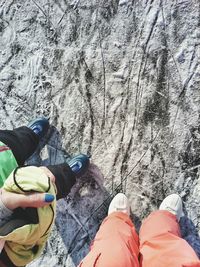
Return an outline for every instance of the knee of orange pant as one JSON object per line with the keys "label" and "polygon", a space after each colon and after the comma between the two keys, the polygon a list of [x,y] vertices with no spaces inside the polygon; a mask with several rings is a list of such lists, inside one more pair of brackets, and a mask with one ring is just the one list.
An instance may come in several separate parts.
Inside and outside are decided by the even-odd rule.
{"label": "knee of orange pant", "polygon": [[179,237],[181,236],[179,224],[177,220],[175,215],[167,211],[162,211],[158,210],[160,211],[155,211],[150,214],[144,221],[141,226],[139,236],[140,240],[140,244],[144,243],[150,239],[159,235],[164,235],[164,234],[169,232]]}
{"label": "knee of orange pant", "polygon": [[138,239],[138,236],[135,230],[135,228],[129,216],[128,215],[121,212],[113,212],[113,213],[106,217],[102,223],[98,232],[96,236],[98,239],[103,238],[110,237],[110,234],[111,232],[113,236],[116,233],[132,232],[135,232],[136,239]]}

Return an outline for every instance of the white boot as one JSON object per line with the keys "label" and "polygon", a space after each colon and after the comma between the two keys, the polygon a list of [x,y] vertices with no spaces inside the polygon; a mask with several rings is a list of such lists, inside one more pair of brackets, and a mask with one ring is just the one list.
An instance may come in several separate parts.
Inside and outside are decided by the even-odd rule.
{"label": "white boot", "polygon": [[122,193],[118,193],[113,199],[110,204],[109,207],[108,211],[108,215],[113,212],[117,212],[116,211],[125,213],[129,215],[130,215],[130,207],[129,202],[126,196]]}
{"label": "white boot", "polygon": [[182,200],[180,196],[176,194],[172,194],[168,196],[167,196],[162,202],[159,208],[159,210],[166,210],[170,212],[175,215],[176,215],[178,222],[182,216],[184,216],[182,205]]}

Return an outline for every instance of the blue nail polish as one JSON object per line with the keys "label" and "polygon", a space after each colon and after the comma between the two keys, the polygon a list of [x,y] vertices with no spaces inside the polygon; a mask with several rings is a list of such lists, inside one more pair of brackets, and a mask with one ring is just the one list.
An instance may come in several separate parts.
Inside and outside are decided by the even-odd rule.
{"label": "blue nail polish", "polygon": [[52,202],[54,199],[54,195],[50,194],[45,194],[45,202]]}

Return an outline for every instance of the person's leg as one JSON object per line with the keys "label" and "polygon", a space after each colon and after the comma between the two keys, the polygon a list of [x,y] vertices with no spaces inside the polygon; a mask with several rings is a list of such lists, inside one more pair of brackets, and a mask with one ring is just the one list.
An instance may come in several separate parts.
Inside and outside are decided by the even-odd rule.
{"label": "person's leg", "polygon": [[49,122],[47,118],[41,117],[42,118],[38,118],[31,122],[26,126],[20,127],[13,130],[0,130],[0,141],[4,143],[6,145],[11,149],[16,160],[19,166],[22,166],[24,163],[35,151],[41,138],[44,137],[47,132],[49,128]]}
{"label": "person's leg", "polygon": [[63,164],[51,165],[45,167],[54,175],[55,179],[55,183],[57,190],[56,199],[58,200],[63,198],[67,196],[70,191],[72,187],[75,183],[76,181],[76,177],[75,175],[68,164],[66,163],[61,163]]}
{"label": "person's leg", "polygon": [[102,267],[139,267],[138,257],[139,251],[138,247],[139,245],[138,240],[138,236],[136,232],[135,228],[130,218],[126,199],[124,195],[118,194],[111,203],[109,210],[109,215],[105,219],[101,225],[99,230],[95,238],[91,247],[91,250],[87,256],[83,259],[79,265],[79,267],[91,267],[95,266]]}
{"label": "person's leg", "polygon": [[73,186],[78,178],[85,174],[89,167],[90,161],[89,157],[87,155],[83,154],[78,154],[80,155],[75,156],[72,158],[66,163],[59,164],[46,166],[47,169],[52,173],[55,178],[55,182],[57,190],[57,194],[56,196],[57,200],[58,200],[67,196]]}
{"label": "person's leg", "polygon": [[200,266],[200,262],[196,254],[190,245],[183,239],[181,237],[180,229],[178,221],[182,212],[182,203],[180,203],[180,197],[174,194],[165,199],[161,205],[161,210],[156,211],[151,213],[148,217],[143,223],[141,227],[139,235],[140,241],[141,266],[144,267],[190,267],[188,266],[195,267]]}
{"label": "person's leg", "polygon": [[37,147],[39,142],[39,138],[32,130],[25,126],[21,127],[20,127],[13,130],[0,130],[0,141],[7,145],[12,151],[15,158],[19,166],[22,166],[27,159],[33,154]]}

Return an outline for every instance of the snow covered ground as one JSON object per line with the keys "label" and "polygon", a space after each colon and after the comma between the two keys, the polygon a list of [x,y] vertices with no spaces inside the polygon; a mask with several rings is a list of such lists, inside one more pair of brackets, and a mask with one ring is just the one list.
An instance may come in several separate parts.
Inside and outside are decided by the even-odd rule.
{"label": "snow covered ground", "polygon": [[164,196],[177,191],[183,198],[186,216],[181,220],[181,226],[184,237],[188,240],[200,257],[200,210],[199,206],[200,194],[200,93],[199,88],[200,2],[196,0],[79,0],[75,1],[61,0],[0,0],[0,127],[9,129],[25,124],[34,117],[41,115],[49,116],[52,126],[46,139],[47,145],[42,145],[29,162],[35,164],[62,163],[68,156],[82,152],[92,154],[92,165],[87,175],[80,180],[67,198],[58,202],[56,225],[42,257],[28,267],[58,267],[62,266],[74,267],[87,252],[100,223],[105,216],[111,197],[118,192],[125,192],[131,201],[133,218],[138,228],[141,222],[151,211],[157,209]]}

